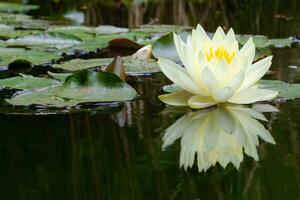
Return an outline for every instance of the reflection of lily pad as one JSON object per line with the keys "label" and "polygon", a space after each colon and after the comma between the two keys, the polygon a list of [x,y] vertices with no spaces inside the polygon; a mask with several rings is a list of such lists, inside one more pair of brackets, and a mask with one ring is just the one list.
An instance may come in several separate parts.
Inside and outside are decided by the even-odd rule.
{"label": "reflection of lily pad", "polygon": [[68,99],[83,100],[89,102],[104,102],[123,101],[132,100],[136,95],[136,91],[129,85],[125,82],[122,81],[119,77],[112,73],[104,72],[94,72],[86,70],[82,70],[68,77],[67,78],[56,94],[59,98],[60,97]]}
{"label": "reflection of lily pad", "polygon": [[56,54],[58,53],[39,51],[41,50],[28,50],[21,48],[0,48],[0,66],[6,66],[10,63],[18,59],[21,59],[26,60],[30,62],[35,65],[38,65],[42,64],[47,63],[55,59],[61,58],[60,57],[60,55]]}
{"label": "reflection of lily pad", "polygon": [[[300,98],[300,84],[289,84],[285,82],[277,80],[260,80],[258,83],[258,87],[262,89],[268,89],[276,91],[279,91],[279,97],[282,97],[289,100],[297,98]],[[181,88],[174,84],[170,85],[167,85],[163,87],[163,91],[170,93],[176,92],[180,90],[180,89]]]}
{"label": "reflection of lily pad", "polygon": [[21,75],[23,76],[19,76],[5,79],[0,79],[0,88],[10,88],[24,90],[29,90],[38,89],[60,84],[60,82],[53,79],[41,77],[34,77],[30,75]]}
{"label": "reflection of lily pad", "polygon": [[[127,75],[141,75],[151,73],[160,72],[160,69],[155,59],[149,59],[146,61],[135,59],[130,56],[127,57],[123,57],[122,59],[124,63],[125,67],[125,71]],[[77,59],[71,60],[60,64],[56,64],[52,67],[57,68],[69,71],[78,71],[84,69],[88,69],[98,67],[104,67],[110,64],[113,60],[113,58],[102,58],[100,59]]]}
{"label": "reflection of lily pad", "polygon": [[0,2],[0,11],[3,12],[25,12],[30,10],[34,10],[39,8],[39,6],[35,5],[25,5],[13,3],[5,2]]}

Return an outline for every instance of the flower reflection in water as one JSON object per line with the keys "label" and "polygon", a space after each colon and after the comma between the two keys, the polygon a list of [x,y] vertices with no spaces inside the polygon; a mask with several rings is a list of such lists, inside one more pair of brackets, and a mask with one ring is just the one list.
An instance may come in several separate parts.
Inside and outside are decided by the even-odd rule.
{"label": "flower reflection in water", "polygon": [[270,143],[275,144],[275,142],[269,131],[257,120],[268,121],[262,113],[263,112],[277,112],[276,108],[270,105],[259,104],[251,108],[240,105],[231,105],[231,104],[199,110],[194,112],[190,111],[180,118],[173,124],[167,128],[163,138],[163,149],[174,143],[176,139],[181,138],[180,166],[186,169],[193,166],[196,155],[199,172],[206,170],[218,162],[224,169],[228,163],[232,163],[238,169],[243,159],[243,151],[253,159],[258,160],[257,146],[259,145],[258,135],[263,140]]}

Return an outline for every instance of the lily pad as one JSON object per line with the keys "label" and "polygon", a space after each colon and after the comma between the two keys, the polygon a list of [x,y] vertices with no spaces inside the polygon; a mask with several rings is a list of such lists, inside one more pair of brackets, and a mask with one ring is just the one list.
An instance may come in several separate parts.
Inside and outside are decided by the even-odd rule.
{"label": "lily pad", "polygon": [[278,80],[260,80],[259,83],[259,88],[269,89],[272,90],[279,91],[279,97],[283,97],[288,100],[297,99],[295,98],[300,98],[300,84],[291,84]]}
{"label": "lily pad", "polygon": [[29,76],[18,77],[9,79],[3,79],[3,87],[7,87],[19,89],[24,89],[25,91],[18,93],[11,99],[6,100],[9,104],[21,106],[38,105],[43,105],[51,107],[65,107],[74,106],[81,103],[96,102],[102,103],[105,102],[116,102],[132,100],[137,95],[135,90],[129,85],[113,73],[105,72],[94,72],[87,70],[83,70],[66,77],[65,82],[63,82],[49,78],[41,78]]}
{"label": "lily pad", "polygon": [[34,50],[28,50],[21,48],[0,48],[0,66],[6,66],[10,63],[14,61],[19,59],[26,60],[30,62],[35,65],[38,65],[47,63],[53,61],[51,60],[59,59],[61,56],[59,54],[52,52],[48,52],[32,49]]}
{"label": "lily pad", "polygon": [[79,38],[84,41],[84,40],[93,39],[95,37],[94,35],[89,33],[93,28],[84,26],[63,26],[61,27],[52,27],[48,29],[48,32],[53,33],[61,33],[76,36],[78,38]]}
{"label": "lily pad", "polygon": [[3,12],[26,12],[32,10],[38,9],[40,7],[37,5],[27,5],[29,4],[25,5],[20,4],[5,2],[0,2],[0,11]]}
{"label": "lily pad", "polygon": [[142,25],[137,29],[133,29],[133,31],[147,32],[152,33],[162,33],[164,34],[172,32],[181,32],[185,31],[190,30],[193,28],[188,26],[169,25]]}
{"label": "lily pad", "polygon": [[34,77],[30,75],[23,75],[15,77],[4,79],[0,79],[0,88],[10,88],[24,90],[30,90],[39,89],[55,85],[59,85],[61,83],[60,82],[54,79],[47,78],[43,77]]}
{"label": "lily pad", "polygon": [[87,70],[82,70],[70,76],[68,76],[63,84],[56,93],[57,96],[65,99],[82,100],[89,102],[104,102],[125,101],[132,100],[137,94],[135,90],[129,85],[125,82],[121,80],[118,76],[112,73],[106,72],[94,72]]}
{"label": "lily pad", "polygon": [[249,39],[251,37],[256,48],[264,48],[269,46],[270,44],[267,36],[261,35],[236,35],[236,38],[241,45],[247,44],[246,43]]}
{"label": "lily pad", "polygon": [[40,105],[52,107],[71,107],[83,102],[84,101],[76,100],[71,100],[60,98],[56,96],[55,95],[59,88],[60,87],[56,86],[54,87],[50,87],[44,88],[37,90],[32,90],[26,91],[15,96],[14,98],[10,99],[6,99],[6,101],[10,104],[17,106],[21,106]]}
{"label": "lily pad", "polygon": [[[160,69],[155,59],[149,59],[146,61],[135,59],[130,56],[126,57],[123,57],[122,59],[124,63],[126,75],[144,75],[146,74],[160,72]],[[102,58],[98,59],[75,59],[62,63],[53,65],[52,67],[55,68],[63,69],[64,70],[73,72],[78,71],[84,69],[88,69],[98,67],[102,67],[103,71],[105,68],[105,66],[109,65],[113,60],[113,58]]]}
{"label": "lily pad", "polygon": [[125,33],[129,32],[129,29],[128,28],[124,28],[108,25],[101,25],[99,26],[85,31],[87,32],[99,35],[105,35],[121,33]]}
{"label": "lily pad", "polygon": [[[278,80],[260,80],[258,83],[258,87],[262,89],[267,89],[277,91],[279,91],[279,93],[278,97],[280,97],[284,98],[288,100],[297,99],[295,98],[300,98],[300,84],[291,84]],[[167,85],[163,87],[163,91],[168,92],[166,93],[171,93],[179,91],[181,88],[174,84],[170,85]]]}
{"label": "lily pad", "polygon": [[24,46],[28,47],[33,46],[40,46],[46,48],[55,48],[59,49],[71,47],[77,45],[81,43],[81,39],[75,36],[69,34],[61,33],[41,33],[43,34],[34,35],[30,35],[14,39],[11,39],[6,42],[10,47],[10,45],[17,46]]}

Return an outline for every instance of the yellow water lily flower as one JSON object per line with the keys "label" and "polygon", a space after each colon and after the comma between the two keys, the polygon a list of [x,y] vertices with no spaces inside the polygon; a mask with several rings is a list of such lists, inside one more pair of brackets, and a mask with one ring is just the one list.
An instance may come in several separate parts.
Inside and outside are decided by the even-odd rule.
{"label": "yellow water lily flower", "polygon": [[164,149],[174,143],[177,139],[181,138],[180,161],[180,166],[186,169],[193,166],[196,157],[199,172],[205,171],[218,162],[224,169],[230,162],[238,169],[243,159],[243,152],[257,161],[258,159],[257,147],[259,144],[258,136],[263,140],[270,143],[275,144],[275,142],[272,136],[269,132],[258,120],[268,121],[261,112],[274,112],[278,111],[276,108],[270,105],[264,105],[262,104],[252,108],[249,108],[243,105],[226,105],[203,109],[193,112],[189,112],[180,118],[168,128],[167,128],[163,137],[163,149]]}
{"label": "yellow water lily flower", "polygon": [[167,104],[178,106],[189,106],[195,109],[203,108],[226,102],[237,104],[249,104],[254,102],[271,100],[277,96],[279,92],[270,90],[257,88],[256,83],[260,79],[266,74],[271,65],[272,56],[267,57],[253,64],[255,53],[255,47],[251,37],[244,46],[240,49],[233,30],[231,28],[226,35],[220,26],[216,31],[211,40],[199,24],[197,27],[187,39],[186,44],[180,36],[174,33],[174,42],[179,56],[184,66],[183,67],[167,59],[160,58],[158,62],[162,72],[182,90],[170,94],[160,95],[159,99]]}

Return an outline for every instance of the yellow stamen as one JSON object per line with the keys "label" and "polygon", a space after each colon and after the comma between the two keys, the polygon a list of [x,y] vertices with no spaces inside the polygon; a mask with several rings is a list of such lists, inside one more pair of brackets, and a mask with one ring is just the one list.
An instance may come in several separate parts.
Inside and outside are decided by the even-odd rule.
{"label": "yellow stamen", "polygon": [[223,45],[219,47],[214,51],[213,50],[210,46],[209,51],[207,51],[205,55],[206,55],[206,59],[209,61],[214,57],[215,57],[219,60],[224,59],[228,64],[232,62],[233,58],[234,58],[236,53],[234,52],[230,53],[225,49]]}

